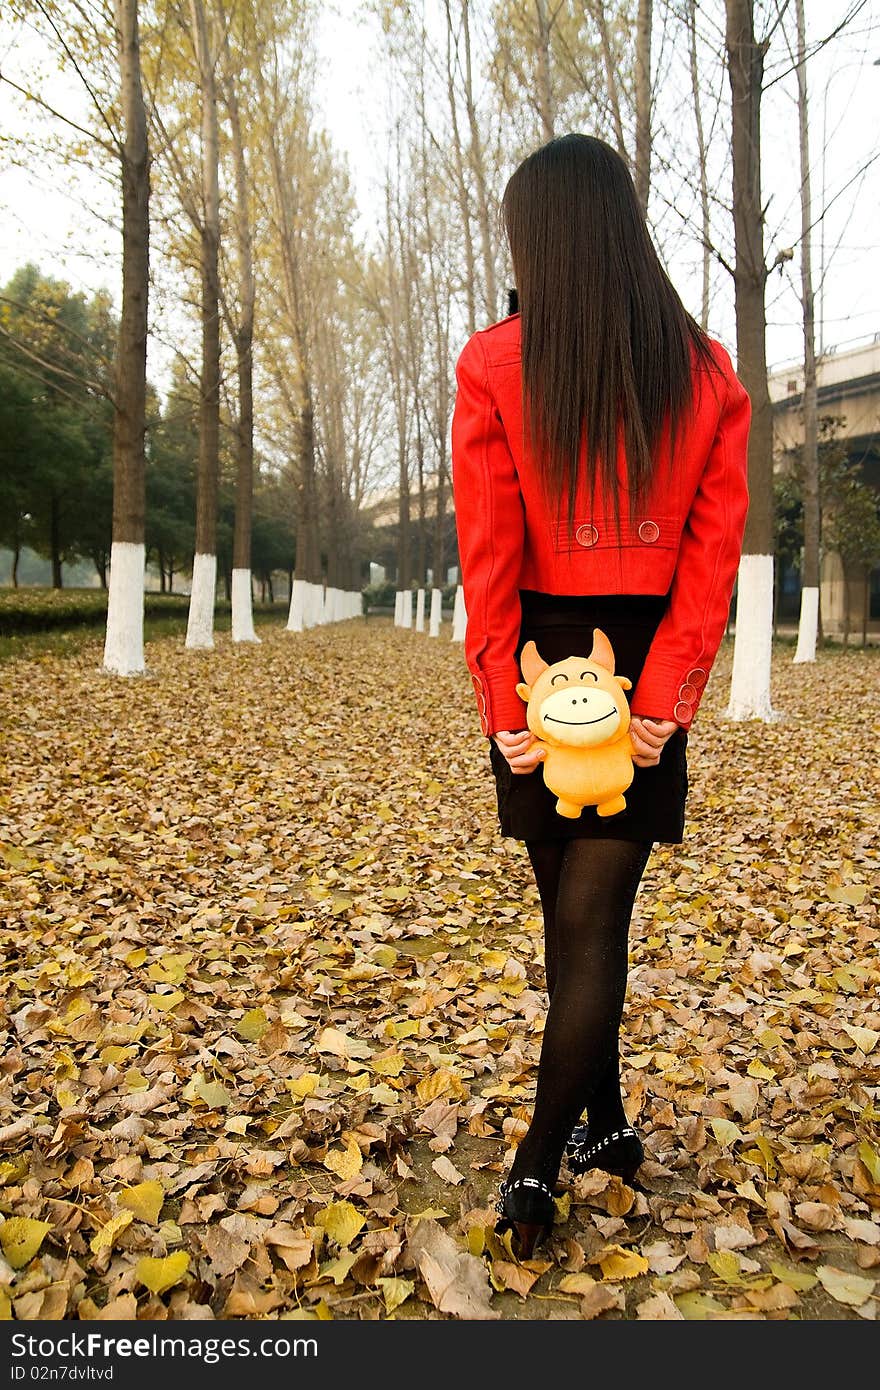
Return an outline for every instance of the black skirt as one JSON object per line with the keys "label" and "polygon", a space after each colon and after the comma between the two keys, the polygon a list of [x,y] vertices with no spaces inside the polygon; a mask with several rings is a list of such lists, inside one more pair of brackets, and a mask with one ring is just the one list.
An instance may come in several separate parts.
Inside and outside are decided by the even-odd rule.
{"label": "black skirt", "polygon": [[[541,764],[528,774],[513,773],[494,741],[490,739],[490,761],[496,785],[500,834],[520,840],[589,837],[682,843],[688,785],[686,730],[678,729],[664,745],[658,764],[644,768],[634,766],[634,780],[625,792],[626,810],[601,818],[594,806],[585,806],[576,820],[558,815],[555,795],[546,787]],[[533,639],[542,658],[551,664],[575,655],[590,656],[594,627],[599,627],[610,640],[615,656],[615,674],[627,677],[636,688],[652,639],[668,604],[668,595],[556,596],[523,589],[521,629],[516,653],[517,661],[526,642]]]}

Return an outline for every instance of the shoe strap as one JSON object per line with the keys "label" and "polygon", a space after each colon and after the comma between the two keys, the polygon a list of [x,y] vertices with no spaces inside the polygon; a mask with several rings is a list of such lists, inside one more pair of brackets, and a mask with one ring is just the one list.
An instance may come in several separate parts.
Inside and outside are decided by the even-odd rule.
{"label": "shoe strap", "polygon": [[511,1181],[507,1181],[502,1185],[501,1192],[502,1197],[520,1188],[539,1190],[548,1197],[552,1199],[554,1195],[552,1189],[546,1184],[534,1177],[522,1177]]}
{"label": "shoe strap", "polygon": [[590,1145],[579,1145],[575,1151],[577,1159],[587,1159],[600,1153],[610,1145],[620,1139],[627,1137],[637,1138],[635,1130],[631,1127],[622,1127]]}

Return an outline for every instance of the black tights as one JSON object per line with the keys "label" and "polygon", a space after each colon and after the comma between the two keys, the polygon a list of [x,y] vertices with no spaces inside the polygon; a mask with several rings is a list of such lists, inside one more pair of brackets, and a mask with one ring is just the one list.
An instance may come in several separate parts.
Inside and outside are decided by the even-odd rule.
{"label": "black tights", "polygon": [[627,983],[629,927],[636,894],[654,842],[581,838],[559,841],[525,841],[541,899],[545,931],[545,966],[549,999],[540,1057],[532,1124],[516,1150],[512,1176],[536,1176],[551,1186],[556,1179],[567,1139],[585,1107],[591,1127],[600,1136],[626,1123],[620,1088],[619,1033]]}

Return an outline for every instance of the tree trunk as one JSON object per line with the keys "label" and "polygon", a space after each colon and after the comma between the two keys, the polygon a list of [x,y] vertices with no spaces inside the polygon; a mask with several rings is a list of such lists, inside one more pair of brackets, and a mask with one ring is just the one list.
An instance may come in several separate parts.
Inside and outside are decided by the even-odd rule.
{"label": "tree trunk", "polygon": [[232,597],[232,642],[259,642],[253,623],[251,567],[251,543],[253,496],[253,338],[256,290],[253,266],[252,238],[248,204],[248,180],[234,74],[229,73],[225,89],[232,139],[236,196],[235,218],[239,260],[239,315],[235,333],[238,380],[239,412],[236,435],[237,459],[233,548]]}
{"label": "tree trunk", "polygon": [[185,646],[189,648],[214,648],[213,629],[216,588],[216,550],[219,472],[220,351],[219,282],[219,138],[215,74],[216,56],[212,50],[203,0],[190,0],[191,19],[199,73],[201,106],[202,208],[200,247],[202,355],[199,407],[199,442],[197,472],[195,546],[192,586]]}
{"label": "tree trunk", "polygon": [[604,3],[599,0],[592,0],[590,7],[592,16],[598,27],[606,82],[606,90],[611,113],[617,151],[625,160],[627,157],[626,144],[620,107],[617,76],[617,68],[612,51]]}
{"label": "tree trunk", "polygon": [[711,252],[711,229],[707,166],[707,148],[703,123],[697,51],[696,16],[696,0],[689,0],[687,15],[689,46],[690,70],[697,139],[699,168],[702,254],[702,275],[700,325],[705,331],[708,326],[709,315]]}
{"label": "tree trunk", "polygon": [[49,535],[52,576],[52,588],[63,588],[62,577],[61,544],[60,535],[60,511],[58,495],[53,491],[50,497]]}
{"label": "tree trunk", "polygon": [[18,538],[16,537],[13,547],[12,574],[12,586],[17,589],[19,586],[18,576],[21,548]]}
{"label": "tree trunk", "polygon": [[651,38],[653,10],[653,0],[639,0],[637,19],[635,65],[636,125],[635,152],[635,184],[637,196],[643,212],[647,215],[650,187],[651,157]]}
{"label": "tree trunk", "polygon": [[804,548],[801,578],[801,605],[795,662],[815,662],[819,597],[819,478],[817,385],[811,243],[812,207],[811,192],[804,0],[795,0],[797,35],[796,71],[797,75],[801,188],[801,275],[804,351],[803,419],[804,423],[803,481]]}
{"label": "tree trunk", "polygon": [[727,715],[733,719],[776,718],[769,699],[773,620],[774,514],[772,467],[772,415],[767,381],[765,292],[766,286],[760,168],[760,113],[766,44],[755,41],[752,0],[726,0],[727,65],[732,97],[732,131],[737,371],[751,399],[752,411],[748,466],[749,508],[738,575],[738,595],[731,689]]}
{"label": "tree trunk", "polygon": [[480,231],[483,265],[484,289],[484,302],[487,322],[491,323],[499,317],[499,310],[486,178],[482,146],[473,93],[472,78],[472,65],[469,20],[469,0],[462,0],[462,12],[465,48],[465,99],[470,135],[470,162],[476,185],[477,217]]}
{"label": "tree trunk", "polygon": [[143,628],[145,556],[145,479],[146,359],[149,283],[149,155],[146,114],[141,77],[137,0],[115,0],[115,17],[124,141],[121,152],[122,216],[122,298],[114,374],[112,538],[107,618],[103,659],[104,669],[123,676],[144,671]]}
{"label": "tree trunk", "polygon": [[453,26],[449,0],[445,0],[446,26],[446,81],[452,130],[452,149],[456,194],[459,212],[461,234],[464,242],[464,283],[467,317],[467,335],[472,335],[476,330],[475,286],[475,256],[471,226],[470,200],[464,169],[464,158],[458,122],[457,100],[455,90],[453,47]]}
{"label": "tree trunk", "polygon": [[542,129],[542,135],[545,142],[549,141],[555,137],[555,102],[552,81],[550,42],[550,34],[552,23],[548,18],[546,0],[535,0],[537,27],[537,71],[538,103]]}

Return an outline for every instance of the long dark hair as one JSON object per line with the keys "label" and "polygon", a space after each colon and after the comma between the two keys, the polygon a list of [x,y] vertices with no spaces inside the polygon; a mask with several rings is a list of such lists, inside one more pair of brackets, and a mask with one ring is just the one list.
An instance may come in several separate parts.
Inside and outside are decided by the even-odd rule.
{"label": "long dark hair", "polygon": [[512,174],[502,197],[501,211],[511,253],[520,319],[524,433],[528,436],[548,500],[568,498],[568,525],[572,526],[584,439],[591,502],[598,477],[613,500],[616,522],[620,519],[617,473],[618,442],[623,442],[632,522],[643,505],[654,473],[656,449],[668,429],[671,451],[677,427],[693,396],[691,349],[710,364],[712,360],[706,336],[686,310],[657,257],[625,162],[605,141],[575,133],[553,139],[526,158]]}

